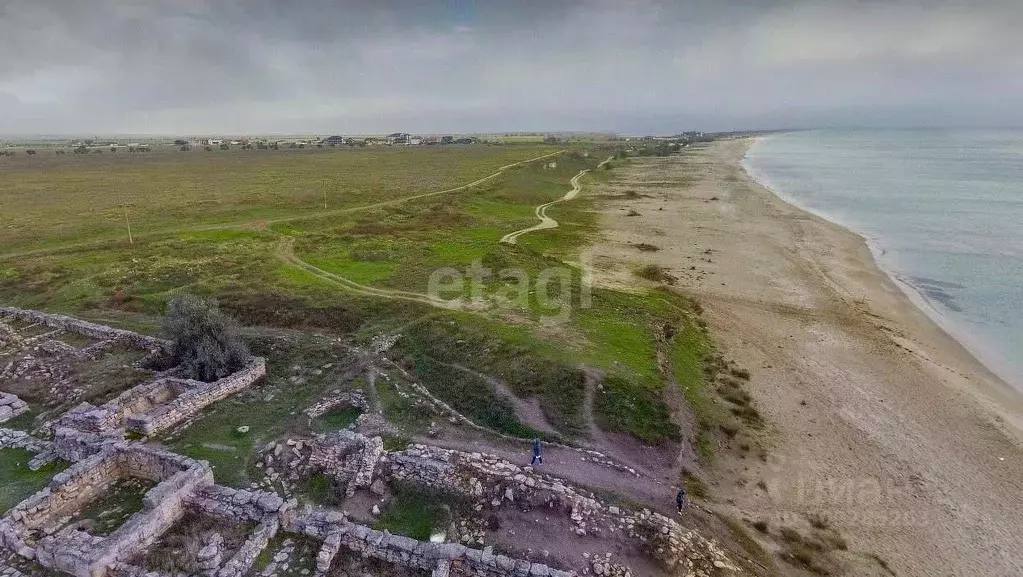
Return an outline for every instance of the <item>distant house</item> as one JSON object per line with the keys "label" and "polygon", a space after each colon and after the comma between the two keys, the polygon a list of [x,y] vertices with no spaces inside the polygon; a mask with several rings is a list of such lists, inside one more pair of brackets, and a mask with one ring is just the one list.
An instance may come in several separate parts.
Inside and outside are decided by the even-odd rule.
{"label": "distant house", "polygon": [[345,144],[345,138],[339,135],[333,135],[321,140],[321,144],[329,146],[339,146]]}
{"label": "distant house", "polygon": [[454,137],[452,136],[442,136],[440,140],[441,144],[450,144],[454,142]]}
{"label": "distant house", "polygon": [[471,138],[460,138],[455,140],[454,139],[454,144],[472,144],[475,140]]}
{"label": "distant house", "polygon": [[410,143],[411,138],[408,133],[396,133],[398,132],[387,135],[386,137],[388,144],[404,144],[406,145]]}
{"label": "distant house", "polygon": [[411,137],[408,141],[409,146],[410,145],[420,145],[423,143],[423,139],[419,137]]}

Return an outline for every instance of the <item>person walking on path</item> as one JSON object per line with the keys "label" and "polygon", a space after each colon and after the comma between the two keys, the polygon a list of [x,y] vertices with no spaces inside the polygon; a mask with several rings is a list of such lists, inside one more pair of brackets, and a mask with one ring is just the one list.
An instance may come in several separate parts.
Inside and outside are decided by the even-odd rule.
{"label": "person walking on path", "polygon": [[543,463],[541,442],[538,438],[534,438],[532,442],[532,460],[530,464],[531,466],[537,464],[537,463],[541,464]]}
{"label": "person walking on path", "polygon": [[678,513],[681,513],[686,504],[686,494],[684,488],[680,488],[676,496],[676,501]]}

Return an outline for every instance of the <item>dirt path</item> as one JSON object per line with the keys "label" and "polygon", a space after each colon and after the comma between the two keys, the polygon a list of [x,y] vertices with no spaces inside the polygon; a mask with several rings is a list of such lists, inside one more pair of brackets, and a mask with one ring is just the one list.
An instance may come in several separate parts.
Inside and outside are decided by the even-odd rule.
{"label": "dirt path", "polygon": [[603,431],[599,428],[595,418],[595,402],[597,386],[602,381],[603,377],[599,370],[591,368],[584,368],[585,379],[584,384],[584,397],[582,410],[588,429],[590,435],[596,443],[604,445],[611,444],[608,443]]}
{"label": "dirt path", "polygon": [[[675,513],[673,507],[675,491],[671,486],[655,482],[645,477],[638,478],[634,475],[590,460],[584,460],[585,455],[574,449],[545,445],[543,453],[544,463],[535,467],[538,471],[568,480],[579,486],[607,490],[637,501],[654,510],[670,515]],[[531,460],[530,443],[525,440],[519,442],[491,440],[480,435],[468,434],[462,435],[451,430],[439,438],[427,437],[416,438],[416,442],[420,442],[462,451],[488,453],[522,466],[528,466]]]}
{"label": "dirt path", "polygon": [[[291,222],[328,216],[352,213],[384,207],[419,199],[462,191],[496,178],[511,168],[562,154],[566,150],[559,150],[554,152],[502,166],[496,172],[466,184],[447,189],[403,197],[355,207],[315,211],[305,214],[262,220],[260,226],[265,227],[272,224]],[[121,238],[82,242],[44,248],[0,254],[0,260],[56,253],[67,251],[101,247],[112,242],[122,242]],[[163,229],[146,232],[137,232],[133,235],[136,240],[149,237],[188,232],[199,232],[245,228],[251,227],[253,220],[248,220],[194,227],[182,227]]]}
{"label": "dirt path", "polygon": [[302,260],[294,254],[294,237],[284,237],[278,245],[276,253],[279,259],[303,270],[321,279],[361,295],[398,300],[404,300],[447,309],[456,309],[463,308],[462,301],[448,301],[422,293],[378,288],[360,284],[340,275],[324,270]]}
{"label": "dirt path", "polygon": [[[574,199],[581,191],[580,179],[592,169],[584,169],[574,176],[571,180],[572,189],[567,192],[563,197],[547,203],[539,205],[535,209],[535,215],[540,220],[539,224],[507,234],[500,239],[500,243],[516,244],[518,237],[531,232],[548,229],[557,228],[559,225],[557,221],[546,214],[547,209],[552,206],[559,203]],[[596,166],[599,168],[614,158],[610,157]]]}
{"label": "dirt path", "polygon": [[556,430],[547,420],[540,407],[539,400],[535,398],[524,399],[519,397],[501,380],[456,363],[446,363],[435,358],[429,357],[433,362],[471,374],[487,382],[495,393],[506,398],[513,404],[518,420],[524,424],[534,429],[548,433],[559,434]]}
{"label": "dirt path", "polygon": [[372,412],[379,414],[383,414],[383,410],[378,391],[376,386],[377,370],[375,366],[371,365],[367,367],[366,374],[366,393]]}
{"label": "dirt path", "polygon": [[[277,254],[280,259],[321,279],[361,295],[414,302],[451,310],[458,310],[468,308],[473,305],[462,300],[445,300],[435,296],[416,292],[377,288],[357,283],[341,275],[327,271],[300,259],[294,252],[294,238],[286,237],[278,244]],[[591,169],[586,169],[581,171],[571,179],[572,189],[561,198],[536,207],[535,212],[542,222],[538,225],[510,233],[501,238],[499,242],[504,243],[515,244],[517,237],[533,231],[558,227],[557,221],[546,216],[546,210],[549,206],[575,198],[581,191],[580,179]],[[542,159],[564,151],[554,153],[508,165],[493,174],[463,186],[436,192],[428,193],[346,210],[350,212],[394,204],[411,200],[458,191],[474,186],[500,175],[503,171],[518,165]],[[279,219],[271,222],[281,222],[308,218],[303,216],[292,219]],[[610,157],[598,164],[600,168],[614,157]],[[318,212],[316,216],[323,216],[332,212]]]}

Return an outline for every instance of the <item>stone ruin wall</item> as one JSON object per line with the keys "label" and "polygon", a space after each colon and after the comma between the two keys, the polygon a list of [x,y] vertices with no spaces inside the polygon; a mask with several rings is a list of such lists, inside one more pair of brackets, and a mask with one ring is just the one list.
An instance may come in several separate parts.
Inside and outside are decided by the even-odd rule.
{"label": "stone ruin wall", "polygon": [[193,415],[212,403],[223,399],[244,389],[266,374],[265,358],[251,357],[243,368],[232,374],[211,383],[207,383],[190,379],[184,381],[186,387],[184,392],[147,412],[133,415],[128,418],[127,429],[149,436],[164,430]]}
{"label": "stone ruin wall", "polygon": [[[46,488],[19,504],[0,521],[0,544],[47,567],[84,577],[108,575],[161,577],[127,562],[157,540],[189,511],[257,524],[241,547],[225,562],[214,549],[204,559],[210,577],[240,577],[251,568],[257,556],[279,530],[307,535],[321,541],[316,574],[326,574],[341,549],[393,564],[431,571],[434,577],[568,577],[574,574],[458,544],[423,542],[352,523],[341,512],[320,510],[301,516],[296,513],[297,502],[268,491],[232,489],[215,485],[210,465],[155,447],[122,440],[125,425],[145,434],[171,426],[209,404],[237,392],[265,374],[265,361],[254,358],[244,370],[214,383],[165,378],[138,386],[99,408],[85,405],[73,411],[54,430],[54,442],[45,447],[76,464],[54,477]],[[454,493],[475,501],[478,507],[497,507],[519,499],[541,499],[567,507],[578,532],[585,535],[587,523],[611,521],[648,545],[652,554],[669,568],[711,574],[717,569],[734,569],[725,555],[711,542],[681,528],[674,520],[648,511],[633,513],[609,507],[551,478],[491,456],[416,445],[392,454],[383,450],[382,439],[343,431],[307,442],[308,466],[348,480],[348,493],[370,484],[376,472],[389,478]],[[143,498],[143,509],[105,538],[70,529],[39,537],[40,530],[61,513],[75,509],[125,475],[159,481]],[[104,338],[119,339],[146,347],[163,347],[166,342],[57,315],[0,308],[0,313]],[[138,407],[147,403],[156,404],[139,414],[123,410],[124,406]],[[314,410],[328,411],[340,398],[328,398]]]}
{"label": "stone ruin wall", "polygon": [[328,570],[334,557],[342,547],[351,552],[397,565],[433,571],[435,575],[445,575],[456,566],[460,575],[480,577],[572,577],[574,573],[561,571],[548,566],[519,559],[515,559],[452,543],[430,543],[374,529],[347,521],[342,513],[334,512],[316,512],[296,519],[287,529],[293,532],[302,533],[323,542],[323,548],[317,562],[317,574],[322,575]]}
{"label": "stone ruin wall", "polygon": [[124,429],[147,436],[151,436],[169,428],[195,414],[210,404],[227,397],[247,387],[265,374],[265,360],[260,357],[251,357],[246,366],[231,375],[210,383],[189,379],[166,377],[138,385],[123,392],[98,408],[85,402],[71,410],[58,420],[57,428],[66,428],[95,433],[112,432]]}
{"label": "stone ruin wall", "polygon": [[345,391],[338,389],[331,392],[312,406],[303,411],[311,420],[315,419],[338,407],[345,406],[356,408],[365,413],[369,411],[370,407],[368,402],[361,390],[349,391]]}
{"label": "stone ruin wall", "polygon": [[[28,559],[32,559],[44,567],[59,570],[81,577],[101,575],[119,560],[131,556],[155,541],[183,515],[185,498],[199,488],[213,484],[212,472],[208,464],[189,459],[159,448],[128,442],[108,443],[98,454],[80,461],[53,477],[48,486],[15,507],[0,522],[0,543]],[[58,519],[75,511],[105,491],[117,480],[126,477],[139,477],[159,482],[143,496],[143,508],[108,536],[96,536],[68,527],[57,530]]]}
{"label": "stone ruin wall", "polygon": [[189,496],[185,505],[196,512],[215,516],[230,521],[245,521],[261,523],[271,518],[277,518],[285,523],[289,522],[297,505],[297,500],[286,500],[274,492],[251,489],[238,489],[217,485],[209,485]]}
{"label": "stone ruin wall", "polygon": [[384,451],[382,438],[378,437],[368,437],[344,430],[311,440],[309,466],[314,470],[322,471],[337,481],[346,485],[346,497],[351,497],[358,488],[368,487],[372,482],[377,465]]}
{"label": "stone ruin wall", "polygon": [[14,394],[8,393],[0,392],[0,423],[3,423],[17,416],[29,411],[28,405]]}
{"label": "stone ruin wall", "polygon": [[133,347],[151,351],[170,351],[171,343],[165,340],[121,329],[114,328],[63,315],[42,312],[11,307],[0,307],[0,317],[6,316],[33,323],[44,324],[58,330],[63,330],[80,334],[104,341],[114,341],[121,342]]}
{"label": "stone ruin wall", "polygon": [[454,493],[477,503],[477,507],[499,508],[507,504],[529,502],[551,508],[567,510],[577,535],[584,536],[595,528],[607,528],[622,532],[640,543],[644,550],[667,569],[688,572],[702,571],[708,573],[738,570],[725,551],[712,541],[680,525],[673,519],[650,510],[631,511],[608,505],[565,484],[556,478],[537,473],[530,467],[521,467],[492,456],[413,444],[404,451],[387,454],[383,460],[384,474],[395,480]]}

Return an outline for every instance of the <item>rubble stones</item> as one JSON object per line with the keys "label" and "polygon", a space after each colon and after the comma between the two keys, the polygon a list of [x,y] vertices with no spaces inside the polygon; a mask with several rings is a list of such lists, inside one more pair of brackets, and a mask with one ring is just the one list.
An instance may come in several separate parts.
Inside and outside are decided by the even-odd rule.
{"label": "rubble stones", "polygon": [[0,392],[0,423],[6,422],[12,418],[29,411],[29,408],[27,404],[14,394]]}

